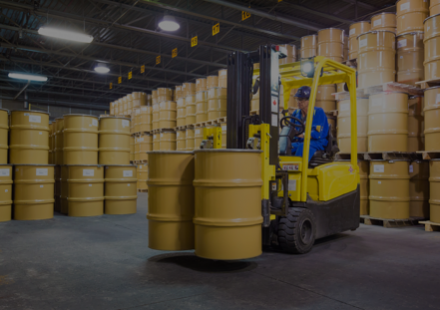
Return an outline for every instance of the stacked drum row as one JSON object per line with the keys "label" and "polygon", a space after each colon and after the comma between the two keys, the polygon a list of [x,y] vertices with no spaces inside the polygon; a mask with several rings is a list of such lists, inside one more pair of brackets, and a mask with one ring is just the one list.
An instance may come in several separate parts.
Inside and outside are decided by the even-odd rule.
{"label": "stacked drum row", "polygon": [[146,93],[142,92],[134,92],[127,95],[117,100],[110,103],[110,115],[118,115],[123,116],[121,115],[127,116],[132,114],[134,110],[143,106],[151,105],[151,95],[147,95]]}

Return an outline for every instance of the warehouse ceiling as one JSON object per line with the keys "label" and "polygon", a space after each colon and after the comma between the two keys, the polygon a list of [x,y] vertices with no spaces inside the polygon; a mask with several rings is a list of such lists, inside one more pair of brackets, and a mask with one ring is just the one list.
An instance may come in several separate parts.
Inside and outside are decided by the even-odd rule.
{"label": "warehouse ceiling", "polygon": [[[249,51],[257,49],[260,45],[272,43],[292,43],[299,46],[299,37],[316,33],[319,29],[334,27],[347,29],[350,23],[360,20],[368,20],[373,14],[395,10],[394,1],[374,0],[265,0],[243,1],[216,0],[78,0],[0,0],[0,98],[23,100],[24,92],[18,95],[27,82],[8,78],[8,72],[25,72],[44,75],[50,79],[45,83],[32,82],[26,91],[30,101],[44,103],[92,108],[106,106],[112,101],[134,91],[148,92],[158,87],[170,87],[208,75],[226,67],[226,56],[234,50]],[[94,40],[89,44],[72,42],[39,35],[37,30],[42,26],[52,27],[85,33],[93,36]],[[175,16],[181,28],[174,32],[163,32],[157,25],[165,14]],[[98,74],[93,70],[97,63],[105,63],[110,69],[109,74]],[[220,32],[213,36],[212,27],[220,23]],[[245,9],[251,14],[249,18],[242,20],[242,13]],[[196,35],[199,43],[191,48],[191,39]],[[172,50],[177,48],[177,56],[172,58]],[[141,73],[141,65],[145,65],[145,72]],[[118,83],[118,76],[122,76],[122,83]],[[132,78],[128,79],[128,73],[132,71]],[[161,58],[157,65],[157,55]]]}

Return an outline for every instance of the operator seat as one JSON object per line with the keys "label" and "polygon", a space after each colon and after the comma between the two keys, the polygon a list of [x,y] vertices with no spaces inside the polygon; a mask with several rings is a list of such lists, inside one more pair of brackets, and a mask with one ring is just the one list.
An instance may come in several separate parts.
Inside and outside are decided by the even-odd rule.
{"label": "operator seat", "polygon": [[314,168],[320,165],[332,162],[336,153],[340,151],[337,144],[337,140],[333,137],[331,129],[331,125],[329,125],[329,130],[327,138],[328,143],[325,149],[326,150],[322,150],[316,151],[309,162],[309,168]]}

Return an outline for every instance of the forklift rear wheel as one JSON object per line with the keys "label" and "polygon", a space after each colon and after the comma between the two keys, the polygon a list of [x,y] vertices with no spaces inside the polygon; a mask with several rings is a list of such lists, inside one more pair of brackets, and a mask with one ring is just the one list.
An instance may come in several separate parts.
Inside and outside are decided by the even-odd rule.
{"label": "forklift rear wheel", "polygon": [[310,251],[314,244],[316,232],[316,222],[313,214],[309,209],[296,207],[291,207],[288,212],[287,217],[281,217],[279,221],[278,230],[278,244],[282,250],[289,253],[303,254]]}

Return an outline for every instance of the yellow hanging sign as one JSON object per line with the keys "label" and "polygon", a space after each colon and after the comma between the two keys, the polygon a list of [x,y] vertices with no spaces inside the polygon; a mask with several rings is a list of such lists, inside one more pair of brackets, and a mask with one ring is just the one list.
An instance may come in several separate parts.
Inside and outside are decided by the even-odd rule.
{"label": "yellow hanging sign", "polygon": [[156,59],[156,65],[160,64],[161,62],[161,56],[157,56]]}
{"label": "yellow hanging sign", "polygon": [[242,11],[242,21],[243,21],[251,17],[251,14],[245,11]]}
{"label": "yellow hanging sign", "polygon": [[128,80],[132,79],[132,71],[131,71],[129,72],[128,73]]}
{"label": "yellow hanging sign", "polygon": [[220,32],[220,23],[215,24],[212,28],[212,35],[214,36]]}
{"label": "yellow hanging sign", "polygon": [[172,51],[172,58],[175,58],[176,57],[178,53],[178,49],[176,48],[175,47]]}
{"label": "yellow hanging sign", "polygon": [[194,47],[198,45],[198,36],[195,36],[191,38],[191,47]]}
{"label": "yellow hanging sign", "polygon": [[140,73],[144,73],[145,71],[145,65],[142,65],[140,68]]}
{"label": "yellow hanging sign", "polygon": [[109,84],[109,89],[111,90],[113,88],[113,84],[111,81]]}
{"label": "yellow hanging sign", "polygon": [[121,84],[122,82],[122,77],[120,77],[122,76],[118,77],[118,84]]}

